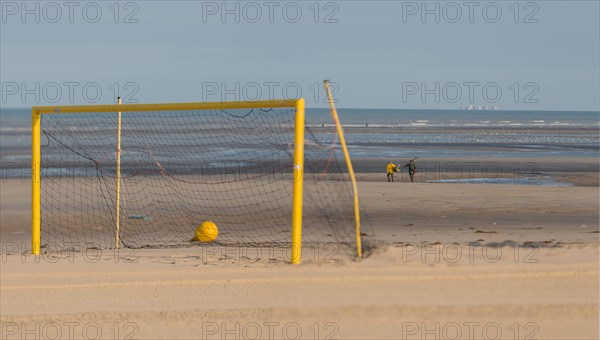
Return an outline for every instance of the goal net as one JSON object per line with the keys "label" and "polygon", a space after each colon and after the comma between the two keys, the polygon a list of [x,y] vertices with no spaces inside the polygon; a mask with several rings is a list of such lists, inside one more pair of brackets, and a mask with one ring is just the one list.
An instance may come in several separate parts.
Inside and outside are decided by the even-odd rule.
{"label": "goal net", "polygon": [[[33,109],[33,250],[52,247],[76,249],[95,248],[157,248],[226,245],[292,247],[294,232],[302,234],[304,243],[335,243],[343,253],[355,254],[355,237],[351,187],[339,152],[334,128],[314,131],[304,126],[303,102],[294,101],[164,104],[141,104],[63,107],[39,107]],[[213,221],[219,228],[218,238],[210,244],[192,241],[195,229],[204,221]]]}

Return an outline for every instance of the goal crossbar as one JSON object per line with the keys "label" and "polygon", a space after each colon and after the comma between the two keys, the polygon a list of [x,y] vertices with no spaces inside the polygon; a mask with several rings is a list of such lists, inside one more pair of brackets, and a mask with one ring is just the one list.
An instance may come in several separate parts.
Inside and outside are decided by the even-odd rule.
{"label": "goal crossbar", "polygon": [[256,101],[218,102],[201,102],[179,103],[118,104],[98,105],[83,105],[61,106],[40,106],[32,107],[32,114],[46,114],[55,113],[59,114],[70,113],[103,112],[129,112],[152,111],[167,111],[190,110],[244,109],[261,108],[269,108],[298,107],[299,103],[304,102],[304,99],[299,99],[274,100]]}
{"label": "goal crossbar", "polygon": [[32,240],[32,254],[39,255],[41,246],[41,141],[41,115],[46,114],[72,114],[108,112],[174,111],[191,110],[212,110],[270,108],[295,108],[293,171],[292,220],[291,231],[291,263],[299,263],[301,258],[302,230],[302,207],[303,185],[304,155],[305,103],[303,98],[295,99],[256,101],[222,102],[161,103],[149,104],[126,104],[92,105],[52,106],[40,106],[32,107]]}

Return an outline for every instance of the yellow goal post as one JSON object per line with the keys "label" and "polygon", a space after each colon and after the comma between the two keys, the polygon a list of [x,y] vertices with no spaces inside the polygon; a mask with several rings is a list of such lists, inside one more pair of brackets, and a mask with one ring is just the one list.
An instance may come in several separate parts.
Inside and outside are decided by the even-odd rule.
{"label": "yellow goal post", "polygon": [[[302,208],[303,186],[304,156],[305,101],[302,97],[298,99],[255,101],[221,102],[173,103],[141,104],[80,105],[64,106],[44,106],[32,107],[32,246],[32,254],[39,255],[41,244],[40,232],[41,222],[41,116],[48,114],[73,114],[107,112],[171,111],[192,110],[257,109],[264,108],[295,108],[293,171],[292,217],[291,236],[292,243],[291,250],[291,263],[300,263],[301,257],[302,233]],[[115,149],[119,151],[116,144]],[[116,225],[116,230],[120,227]]]}

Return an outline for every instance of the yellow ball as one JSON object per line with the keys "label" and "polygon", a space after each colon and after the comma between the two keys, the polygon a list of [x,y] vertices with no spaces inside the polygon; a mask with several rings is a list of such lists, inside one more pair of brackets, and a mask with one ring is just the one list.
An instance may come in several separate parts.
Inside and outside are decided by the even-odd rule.
{"label": "yellow ball", "polygon": [[194,241],[199,241],[205,243],[209,243],[215,241],[218,235],[218,229],[215,223],[211,221],[205,221],[196,228]]}

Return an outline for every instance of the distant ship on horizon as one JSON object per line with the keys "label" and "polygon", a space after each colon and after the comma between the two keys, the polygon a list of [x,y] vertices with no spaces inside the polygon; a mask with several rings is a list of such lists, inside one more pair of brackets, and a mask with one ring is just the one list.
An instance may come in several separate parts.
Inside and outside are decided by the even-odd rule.
{"label": "distant ship on horizon", "polygon": [[471,104],[465,107],[460,107],[460,110],[469,110],[467,111],[476,110],[478,111],[483,110],[498,110],[498,107],[496,106],[478,106],[476,107]]}

